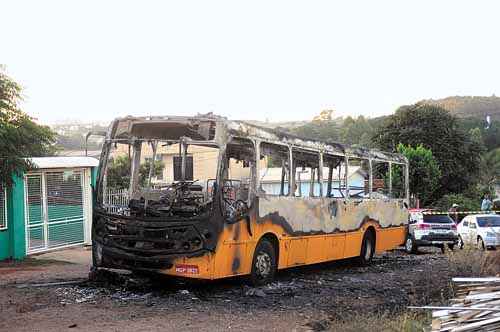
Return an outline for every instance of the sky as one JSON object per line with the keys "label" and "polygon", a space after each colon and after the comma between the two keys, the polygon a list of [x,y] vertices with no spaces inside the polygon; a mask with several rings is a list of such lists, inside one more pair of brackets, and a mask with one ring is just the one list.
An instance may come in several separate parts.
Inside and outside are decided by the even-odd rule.
{"label": "sky", "polygon": [[0,63],[6,66],[7,73],[25,88],[22,109],[43,123],[54,123],[67,120],[106,121],[125,115],[190,115],[211,112],[233,119],[248,119],[276,121],[310,120],[322,110],[334,109],[334,116],[361,115],[372,117],[392,113],[398,106],[429,98],[439,98],[454,95],[500,95],[500,1],[407,1],[332,1],[257,0],[249,1],[143,1],[49,1],[0,0]]}

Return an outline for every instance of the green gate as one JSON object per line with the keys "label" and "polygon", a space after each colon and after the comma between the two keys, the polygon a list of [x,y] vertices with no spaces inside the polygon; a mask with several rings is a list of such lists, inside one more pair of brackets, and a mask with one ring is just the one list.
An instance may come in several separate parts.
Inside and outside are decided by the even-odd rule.
{"label": "green gate", "polygon": [[85,191],[85,172],[81,170],[63,170],[59,171],[48,171],[25,175],[25,190],[27,254],[84,243],[85,237],[85,212],[87,201]]}

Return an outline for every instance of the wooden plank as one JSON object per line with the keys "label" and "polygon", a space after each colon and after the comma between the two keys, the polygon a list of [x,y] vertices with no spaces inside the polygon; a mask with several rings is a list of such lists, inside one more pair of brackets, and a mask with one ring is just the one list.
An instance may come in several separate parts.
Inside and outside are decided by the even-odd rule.
{"label": "wooden plank", "polygon": [[500,322],[500,317],[496,317],[498,318],[494,318],[473,323],[464,325],[460,327],[458,327],[452,330],[454,332],[460,332],[471,331],[476,328],[483,327],[486,325],[492,324],[495,323]]}

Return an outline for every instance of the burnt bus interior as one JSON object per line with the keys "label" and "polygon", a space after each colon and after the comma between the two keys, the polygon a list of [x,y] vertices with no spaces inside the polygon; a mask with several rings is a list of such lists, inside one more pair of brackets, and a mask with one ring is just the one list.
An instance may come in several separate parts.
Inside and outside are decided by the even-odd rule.
{"label": "burnt bus interior", "polygon": [[[214,208],[215,196],[220,185],[222,211],[227,219],[235,219],[247,210],[250,204],[250,179],[255,171],[253,145],[249,140],[237,138],[224,146],[225,155],[215,142],[194,140],[190,137],[184,136],[177,139],[164,139],[136,137],[129,141],[112,139],[108,147],[107,161],[104,169],[99,201],[108,213],[134,217],[156,217],[164,219],[171,217],[191,218],[207,216]],[[167,151],[178,150],[177,154],[170,157],[171,163],[167,165],[158,153],[162,149]],[[169,179],[160,180],[168,170],[173,176]],[[121,164],[125,164],[125,168],[116,173]],[[124,181],[116,181],[117,176],[121,177]]]}
{"label": "burnt bus interior", "polygon": [[[166,218],[173,217],[191,218],[210,214],[216,201],[216,194],[220,192],[219,208],[227,220],[239,219],[249,210],[255,197],[262,195],[273,195],[297,197],[325,197],[343,199],[386,199],[407,197],[407,164],[403,157],[360,148],[354,149],[337,144],[329,151],[322,150],[320,144],[309,146],[313,142],[281,134],[281,140],[272,137],[275,132],[271,129],[262,128],[241,122],[228,121],[218,117],[200,118],[163,117],[159,118],[126,118],[115,121],[110,128],[103,150],[99,175],[98,205],[108,213],[136,217]],[[267,181],[273,171],[275,176]]]}

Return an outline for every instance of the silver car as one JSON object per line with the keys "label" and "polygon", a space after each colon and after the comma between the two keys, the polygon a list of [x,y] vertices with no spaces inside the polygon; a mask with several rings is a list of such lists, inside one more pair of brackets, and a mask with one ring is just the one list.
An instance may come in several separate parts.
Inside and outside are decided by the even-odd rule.
{"label": "silver car", "polygon": [[458,226],[459,239],[458,246],[463,249],[465,243],[474,246],[482,250],[489,248],[495,248],[500,246],[500,215],[488,214],[480,214],[478,215],[467,215]]}

